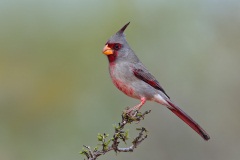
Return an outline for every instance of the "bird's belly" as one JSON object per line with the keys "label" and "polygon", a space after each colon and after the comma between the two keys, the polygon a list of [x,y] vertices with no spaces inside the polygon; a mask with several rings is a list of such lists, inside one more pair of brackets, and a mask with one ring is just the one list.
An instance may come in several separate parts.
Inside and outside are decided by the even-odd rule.
{"label": "bird's belly", "polygon": [[137,93],[133,85],[134,80],[133,79],[132,74],[130,70],[129,66],[124,63],[117,63],[119,64],[111,65],[110,65],[109,69],[111,78],[114,85],[121,91],[128,96],[129,96],[133,98],[140,99],[141,97]]}
{"label": "bird's belly", "polygon": [[124,82],[121,81],[113,78],[112,80],[115,86],[121,91],[125,94],[131,97],[139,99],[140,98],[139,96],[135,94],[134,90],[128,83]]}

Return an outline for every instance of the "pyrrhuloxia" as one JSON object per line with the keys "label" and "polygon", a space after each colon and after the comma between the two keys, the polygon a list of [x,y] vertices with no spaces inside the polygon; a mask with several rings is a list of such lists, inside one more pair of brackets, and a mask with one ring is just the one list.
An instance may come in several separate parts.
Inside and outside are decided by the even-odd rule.
{"label": "pyrrhuloxia", "polygon": [[124,34],[124,30],[126,29],[130,22],[125,25],[114,35],[107,41],[104,47],[102,52],[108,57],[109,65],[109,69],[110,75],[115,86],[124,93],[129,96],[133,98],[139,99],[142,101],[137,105],[127,111],[129,113],[135,110],[139,110],[142,106],[147,100],[156,102],[161,104],[165,106],[169,109],[187,124],[201,136],[205,140],[209,140],[210,138],[208,134],[189,116],[169,99],[171,98],[169,97],[159,83],[155,78],[146,68],[134,53],[134,52],[131,48],[127,42]]}

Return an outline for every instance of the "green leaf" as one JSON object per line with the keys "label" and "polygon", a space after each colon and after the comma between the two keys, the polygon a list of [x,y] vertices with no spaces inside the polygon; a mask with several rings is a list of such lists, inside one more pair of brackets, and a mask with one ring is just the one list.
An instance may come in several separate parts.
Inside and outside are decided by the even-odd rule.
{"label": "green leaf", "polygon": [[78,152],[83,155],[87,155],[88,153],[88,151],[83,148],[82,151]]}
{"label": "green leaf", "polygon": [[127,141],[129,138],[129,130],[127,130],[126,129],[125,134],[124,136]]}
{"label": "green leaf", "polygon": [[94,151],[97,151],[98,150],[98,146],[96,146],[95,148],[94,146]]}
{"label": "green leaf", "polygon": [[97,139],[98,137],[98,141],[103,141],[103,135],[99,133],[98,132]]}

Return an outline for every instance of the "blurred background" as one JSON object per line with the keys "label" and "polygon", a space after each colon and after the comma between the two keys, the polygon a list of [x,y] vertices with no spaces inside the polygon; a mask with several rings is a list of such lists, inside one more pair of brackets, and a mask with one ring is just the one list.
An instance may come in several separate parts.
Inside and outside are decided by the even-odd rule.
{"label": "blurred background", "polygon": [[85,159],[79,153],[83,144],[94,147],[97,143],[97,133],[113,133],[112,125],[120,120],[120,116],[125,107],[135,105],[140,102],[124,95],[113,86],[109,76],[107,58],[101,52],[107,39],[129,21],[132,21],[126,32],[128,42],[141,60],[160,82],[173,101],[179,105],[201,125],[211,136],[210,141],[206,142],[166,108],[150,101],[141,110],[153,110],[141,123],[126,127],[130,130],[130,138],[135,136],[134,128],[141,126],[147,127],[150,136],[132,153],[122,153],[117,155],[110,153],[99,158],[100,160],[109,159],[119,160],[124,159],[184,160],[239,160],[240,156],[240,67],[240,4],[239,0],[219,1],[210,0],[186,1],[148,1],[144,0],[134,1],[112,1],[74,0],[64,1],[44,0],[40,1],[24,0],[0,0],[0,7],[0,160],[7,160],[72,160]]}

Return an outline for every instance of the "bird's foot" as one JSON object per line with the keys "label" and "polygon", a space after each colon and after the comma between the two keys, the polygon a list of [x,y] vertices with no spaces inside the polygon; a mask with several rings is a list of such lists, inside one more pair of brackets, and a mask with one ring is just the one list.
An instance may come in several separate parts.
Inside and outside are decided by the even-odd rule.
{"label": "bird's foot", "polygon": [[146,111],[142,113],[140,111],[133,108],[128,109],[130,108],[128,107],[127,106],[126,110],[123,111],[123,115],[121,115],[125,118],[124,119],[128,120],[125,122],[129,123],[134,122],[139,123],[140,121],[140,120],[144,119],[145,115],[151,112],[151,110]]}
{"label": "bird's foot", "polygon": [[141,108],[144,103],[146,102],[146,98],[144,96],[142,99],[141,97],[141,102],[137,105],[131,108],[128,107],[126,111],[125,111],[129,116],[133,116],[136,117],[139,112],[138,112]]}
{"label": "bird's foot", "polygon": [[124,109],[124,113],[128,115],[128,116],[135,117],[137,115],[138,111],[135,107],[129,108],[128,106],[125,111]]}

